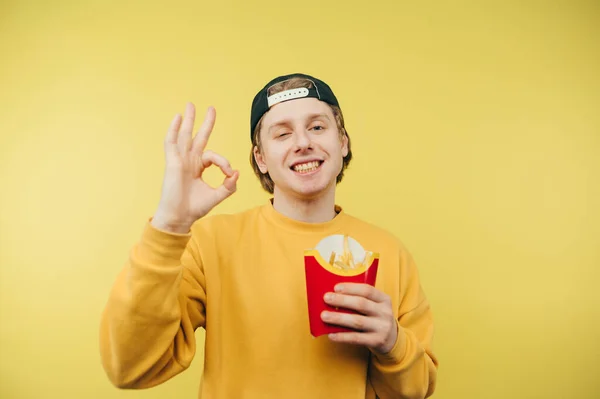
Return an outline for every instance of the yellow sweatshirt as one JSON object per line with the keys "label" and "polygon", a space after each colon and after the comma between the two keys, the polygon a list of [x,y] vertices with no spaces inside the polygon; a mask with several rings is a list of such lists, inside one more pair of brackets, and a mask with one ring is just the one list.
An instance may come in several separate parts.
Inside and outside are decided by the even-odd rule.
{"label": "yellow sweatshirt", "polygon": [[[435,388],[438,363],[432,351],[433,324],[431,310],[419,282],[417,270],[408,252],[398,240],[385,231],[351,216],[337,206],[338,214],[333,220],[324,223],[310,224],[289,219],[278,213],[269,203],[238,214],[208,216],[195,223],[190,234],[174,234],[159,230],[147,223],[139,241],[133,248],[111,291],[101,320],[100,345],[102,364],[111,382],[119,388],[148,388],[164,382],[188,368],[196,352],[195,329],[205,327],[204,372],[198,396],[203,399],[281,398],[294,399],[342,398],[347,399],[380,398],[423,398],[431,395]],[[303,255],[305,250],[314,248],[325,236],[345,233],[360,243],[364,249],[380,253],[376,287],[390,295],[404,341],[399,339],[389,354],[376,355],[364,347],[331,342],[326,335],[314,338],[309,331],[305,274]]]}

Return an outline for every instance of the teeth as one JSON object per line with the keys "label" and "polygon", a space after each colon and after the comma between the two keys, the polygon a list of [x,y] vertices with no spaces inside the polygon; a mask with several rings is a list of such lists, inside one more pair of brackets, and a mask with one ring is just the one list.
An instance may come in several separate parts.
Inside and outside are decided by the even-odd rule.
{"label": "teeth", "polygon": [[295,165],[293,169],[297,172],[310,172],[316,170],[319,166],[319,162],[317,161],[314,161],[306,163],[300,164]]}

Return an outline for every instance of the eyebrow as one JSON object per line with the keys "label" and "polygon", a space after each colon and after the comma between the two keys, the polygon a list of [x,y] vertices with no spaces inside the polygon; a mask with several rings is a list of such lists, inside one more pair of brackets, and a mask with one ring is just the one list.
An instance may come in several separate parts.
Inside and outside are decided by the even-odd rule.
{"label": "eyebrow", "polygon": [[[331,121],[330,117],[325,113],[314,113],[316,114],[312,114],[308,115],[307,120],[310,121],[320,118],[324,118],[328,120],[329,121]],[[291,120],[287,119],[278,122],[274,124],[269,127],[268,132],[271,132],[272,129],[277,127],[286,126],[290,125]]]}

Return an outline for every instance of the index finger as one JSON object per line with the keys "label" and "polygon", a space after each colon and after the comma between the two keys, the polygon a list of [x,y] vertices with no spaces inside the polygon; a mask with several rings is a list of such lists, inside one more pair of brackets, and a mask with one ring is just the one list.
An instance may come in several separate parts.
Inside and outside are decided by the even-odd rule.
{"label": "index finger", "polygon": [[196,135],[193,140],[192,151],[196,153],[202,152],[206,146],[214,125],[216,117],[216,112],[213,106],[208,108],[205,118]]}
{"label": "index finger", "polygon": [[360,296],[375,302],[382,303],[387,301],[388,297],[385,293],[368,284],[360,283],[340,283],[335,286],[335,292],[338,293],[347,295]]}

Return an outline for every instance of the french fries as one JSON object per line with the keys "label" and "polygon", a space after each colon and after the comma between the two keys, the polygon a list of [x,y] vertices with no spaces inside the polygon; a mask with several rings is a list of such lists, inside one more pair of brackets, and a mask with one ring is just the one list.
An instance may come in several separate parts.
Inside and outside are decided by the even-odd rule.
{"label": "french fries", "polygon": [[337,255],[334,250],[332,251],[329,259],[329,264],[334,267],[341,270],[347,271],[359,268],[364,266],[368,266],[371,262],[373,258],[373,252],[366,252],[365,259],[361,262],[355,262],[353,255],[349,248],[348,236],[344,234],[343,248],[343,252],[341,255]]}

